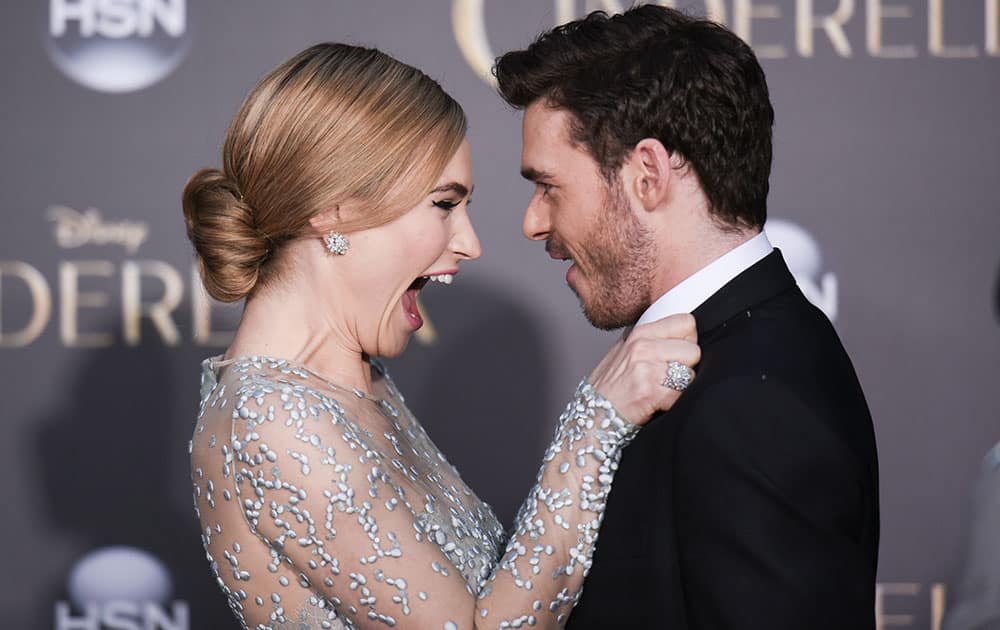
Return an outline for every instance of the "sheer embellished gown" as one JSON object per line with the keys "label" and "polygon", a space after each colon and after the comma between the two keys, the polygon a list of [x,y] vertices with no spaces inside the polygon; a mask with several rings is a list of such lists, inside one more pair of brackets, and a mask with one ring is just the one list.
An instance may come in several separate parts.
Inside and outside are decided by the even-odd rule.
{"label": "sheer embellished gown", "polygon": [[561,626],[577,599],[590,564],[607,496],[622,450],[639,428],[618,416],[612,406],[584,381],[562,415],[531,492],[522,505],[511,531],[506,535],[491,509],[468,488],[407,408],[383,366],[372,361],[372,395],[338,386],[306,367],[275,358],[243,357],[229,360],[208,359],[203,363],[201,405],[191,445],[195,505],[209,562],[234,614],[244,628],[344,629],[389,627],[435,629]]}

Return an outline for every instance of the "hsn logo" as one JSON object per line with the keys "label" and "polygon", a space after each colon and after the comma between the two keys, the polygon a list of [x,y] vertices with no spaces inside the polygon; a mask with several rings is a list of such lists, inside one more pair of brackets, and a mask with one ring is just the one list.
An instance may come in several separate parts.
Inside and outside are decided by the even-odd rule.
{"label": "hsn logo", "polygon": [[54,64],[66,75],[81,85],[100,92],[119,93],[137,90],[150,86],[166,77],[179,65],[188,49],[186,0],[50,0],[46,35],[47,49]]}
{"label": "hsn logo", "polygon": [[173,601],[168,611],[165,607],[172,592],[172,582],[169,572],[154,556],[140,549],[122,546],[102,548],[89,553],[76,564],[70,573],[67,588],[73,607],[67,602],[56,602],[54,630],[189,630],[189,607],[185,602]]}

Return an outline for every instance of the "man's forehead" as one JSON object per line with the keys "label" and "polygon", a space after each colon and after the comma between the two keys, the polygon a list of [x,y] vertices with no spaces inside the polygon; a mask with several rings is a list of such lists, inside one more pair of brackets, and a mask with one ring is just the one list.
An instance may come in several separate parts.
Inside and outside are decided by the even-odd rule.
{"label": "man's forehead", "polygon": [[[523,125],[523,143],[521,161],[521,172],[539,175],[552,175],[568,168],[577,168],[580,162],[593,160],[586,148],[573,140],[571,133],[572,114],[566,110],[537,100],[525,109]],[[544,179],[541,177],[529,177],[529,179]]]}
{"label": "man's forehead", "polygon": [[524,130],[551,139],[558,137],[568,142],[570,138],[569,132],[572,115],[566,110],[555,105],[546,99],[539,99],[532,103],[525,109],[524,118]]}

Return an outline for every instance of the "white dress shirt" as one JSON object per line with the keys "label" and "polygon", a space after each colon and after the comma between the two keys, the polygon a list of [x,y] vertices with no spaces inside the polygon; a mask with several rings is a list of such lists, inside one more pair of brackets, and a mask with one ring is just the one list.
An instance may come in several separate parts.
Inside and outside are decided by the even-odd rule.
{"label": "white dress shirt", "polygon": [[641,316],[636,325],[652,322],[679,313],[690,313],[737,276],[770,254],[774,249],[763,231],[704,267],[678,284],[654,302]]}

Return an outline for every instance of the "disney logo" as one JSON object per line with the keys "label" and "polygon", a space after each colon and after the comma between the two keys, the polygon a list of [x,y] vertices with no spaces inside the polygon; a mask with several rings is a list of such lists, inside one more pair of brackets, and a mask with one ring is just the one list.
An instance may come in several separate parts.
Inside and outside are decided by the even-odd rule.
{"label": "disney logo", "polygon": [[55,223],[54,232],[56,241],[62,248],[74,248],[86,245],[100,245],[117,244],[123,246],[129,254],[134,254],[148,238],[149,230],[146,223],[125,220],[117,221],[104,221],[96,208],[89,208],[83,211],[61,205],[48,207],[48,218]]}

